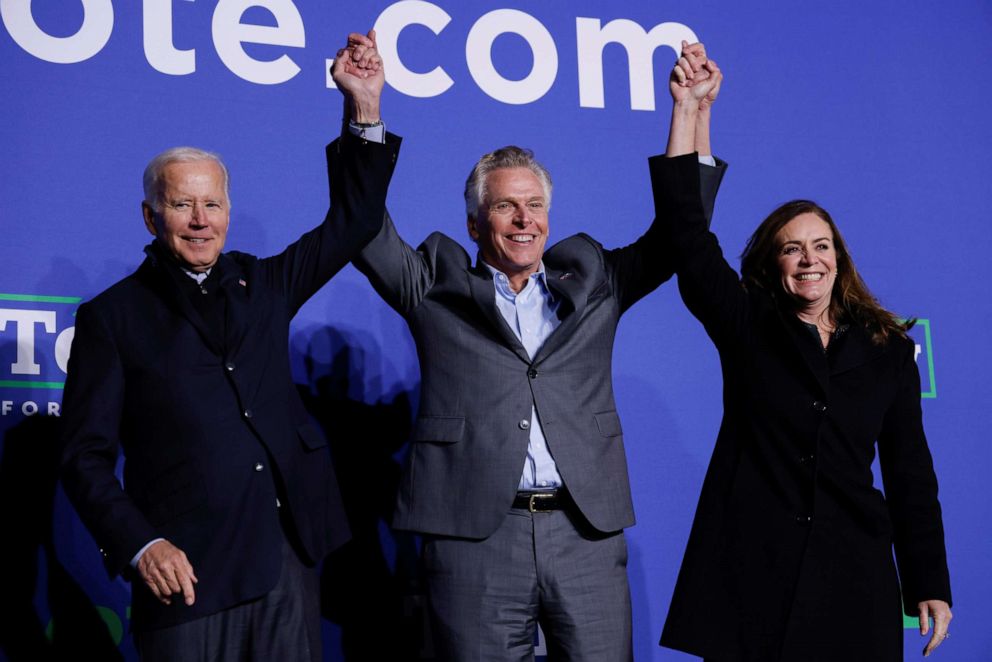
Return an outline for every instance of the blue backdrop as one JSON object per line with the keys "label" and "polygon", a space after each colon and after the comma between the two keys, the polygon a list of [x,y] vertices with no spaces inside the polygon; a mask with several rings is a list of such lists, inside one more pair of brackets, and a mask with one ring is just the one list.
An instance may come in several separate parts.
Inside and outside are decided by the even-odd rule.
{"label": "blue backdrop", "polygon": [[[985,260],[992,241],[989,183],[992,7],[986,0],[947,3],[845,0],[824,3],[700,1],[690,3],[592,0],[529,3],[518,0],[341,3],[312,0],[33,0],[0,0],[0,144],[3,156],[0,183],[0,510],[6,575],[0,638],[8,655],[55,645],[82,659],[105,644],[129,658],[127,583],[105,579],[95,546],[54,484],[52,448],[76,306],[135,269],[149,238],[140,218],[141,171],[152,155],[174,144],[194,144],[222,153],[232,172],[232,223],[228,247],[267,256],[321,220],[327,203],[322,147],[339,129],[341,99],[328,83],[327,66],[347,32],[377,25],[387,69],[383,119],[406,140],[388,200],[402,234],[414,244],[438,228],[467,241],[460,188],[477,156],[508,142],[532,147],[556,178],[551,240],[585,230],[610,247],[635,240],[652,218],[646,156],[663,151],[670,105],[665,80],[681,38],[702,40],[727,77],[714,113],[714,151],[730,163],[713,224],[728,254],[736,256],[759,219],[787,198],[810,197],[827,207],[841,226],[865,279],[888,308],[923,321],[917,328],[925,421],[940,483],[955,604],[951,638],[937,654],[946,661],[992,660],[990,534],[991,409],[982,394],[991,363],[986,331],[992,324]],[[613,371],[629,456],[638,524],[628,532],[636,657],[640,660],[689,659],[656,646],[721,413],[719,368],[715,351],[669,283],[633,309],[620,327]],[[350,266],[301,310],[292,333],[295,378],[311,396],[343,463],[386,495],[417,394],[418,368],[407,328]],[[336,578],[330,593],[387,591],[402,602],[405,635],[421,649],[409,539],[395,538],[376,518],[384,506],[366,513],[361,529],[375,541],[360,587]],[[325,623],[327,659],[343,659],[342,648],[372,651],[384,625],[372,622],[348,631],[347,603],[337,602]],[[918,655],[924,640],[907,629],[907,659]],[[110,625],[110,637],[91,636],[100,620]],[[339,414],[362,422],[344,429],[334,424]]]}

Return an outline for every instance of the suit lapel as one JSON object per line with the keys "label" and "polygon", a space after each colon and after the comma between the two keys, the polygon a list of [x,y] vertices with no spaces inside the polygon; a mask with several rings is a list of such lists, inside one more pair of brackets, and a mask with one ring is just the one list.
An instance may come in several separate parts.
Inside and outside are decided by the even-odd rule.
{"label": "suit lapel", "polygon": [[249,297],[251,284],[247,280],[241,266],[227,255],[221,254],[220,259],[222,263],[221,279],[218,284],[226,304],[224,329],[225,335],[225,344],[228,349],[228,353],[233,356],[241,345],[246,335],[248,328],[253,321],[249,309]]}
{"label": "suit lapel", "polygon": [[551,268],[545,262],[546,280],[549,289],[558,305],[556,312],[560,321],[559,325],[548,337],[538,352],[534,362],[542,360],[553,352],[571,337],[582,318],[587,301],[587,284],[583,283],[578,274],[568,271],[561,271]]}
{"label": "suit lapel", "polygon": [[501,339],[506,346],[517,354],[520,358],[530,364],[531,360],[526,350],[498,311],[495,301],[495,286],[490,272],[482,266],[476,265],[466,271],[472,297],[480,311],[497,337]]}

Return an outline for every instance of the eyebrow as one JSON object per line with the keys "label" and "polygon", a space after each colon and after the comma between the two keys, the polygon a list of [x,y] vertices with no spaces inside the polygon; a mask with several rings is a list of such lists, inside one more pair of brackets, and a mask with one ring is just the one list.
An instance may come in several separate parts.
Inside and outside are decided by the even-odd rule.
{"label": "eyebrow", "polygon": [[[196,195],[180,194],[173,197],[163,196],[164,200],[172,202],[185,201],[192,201],[197,199]],[[199,199],[205,202],[223,201],[226,199],[222,196],[205,196]]]}
{"label": "eyebrow", "polygon": [[[782,245],[783,246],[790,244],[799,244],[804,243],[800,240],[785,240]],[[811,241],[814,243],[824,241],[834,241],[829,237],[822,237],[820,238],[816,238]]]}
{"label": "eyebrow", "polygon": [[543,195],[525,196],[507,195],[495,199],[494,201],[507,201],[524,200],[528,201],[539,200],[545,200],[545,196]]}

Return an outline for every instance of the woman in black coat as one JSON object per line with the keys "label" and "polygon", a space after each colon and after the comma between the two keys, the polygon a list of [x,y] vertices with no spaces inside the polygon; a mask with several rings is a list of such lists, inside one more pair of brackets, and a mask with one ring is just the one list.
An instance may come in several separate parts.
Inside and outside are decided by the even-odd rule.
{"label": "woman in black coat", "polygon": [[[859,277],[843,239],[826,210],[809,201],[795,201],[778,208],[757,229],[745,248],[740,278],[726,262],[715,236],[708,229],[700,203],[694,132],[720,87],[720,71],[698,46],[685,48],[670,83],[677,108],[666,157],[656,157],[651,164],[657,217],[665,220],[684,302],[703,325],[719,351],[724,381],[724,417],[705,480],[661,643],[715,661],[902,661],[903,612],[919,617],[922,635],[934,629],[924,654],[929,654],[947,635],[951,599],[936,478],[922,426],[919,377],[907,325],[879,306]],[[885,495],[873,485],[872,463],[877,445]]]}

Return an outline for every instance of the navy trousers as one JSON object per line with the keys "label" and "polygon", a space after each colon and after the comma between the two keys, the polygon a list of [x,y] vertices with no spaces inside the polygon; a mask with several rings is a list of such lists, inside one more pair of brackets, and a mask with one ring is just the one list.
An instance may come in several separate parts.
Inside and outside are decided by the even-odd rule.
{"label": "navy trousers", "polygon": [[134,633],[135,643],[141,662],[245,662],[278,660],[288,662],[321,662],[322,658],[318,578],[316,570],[305,566],[288,543],[284,541],[282,570],[275,588],[263,597],[193,621],[170,627]]}

